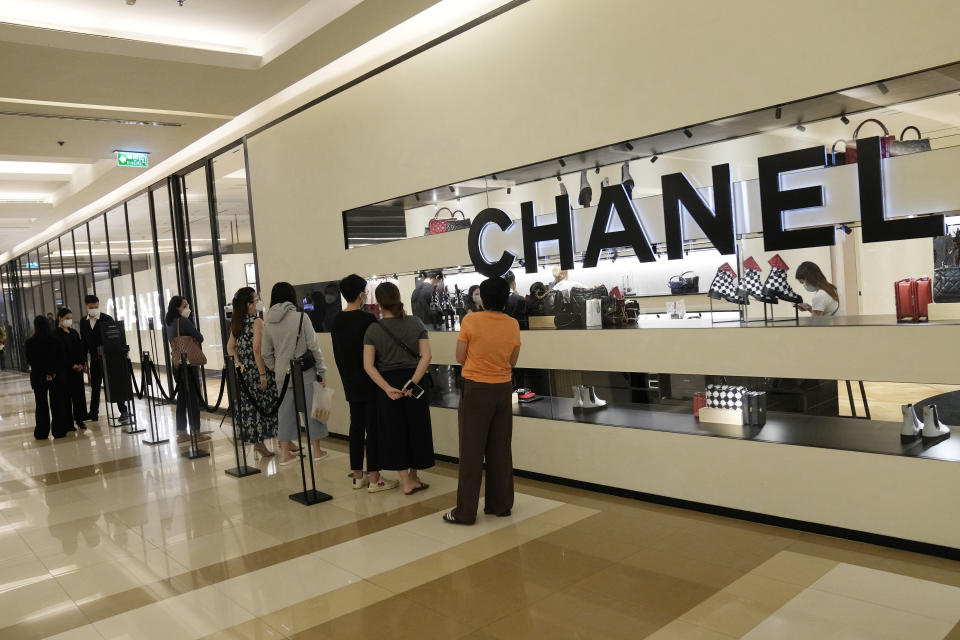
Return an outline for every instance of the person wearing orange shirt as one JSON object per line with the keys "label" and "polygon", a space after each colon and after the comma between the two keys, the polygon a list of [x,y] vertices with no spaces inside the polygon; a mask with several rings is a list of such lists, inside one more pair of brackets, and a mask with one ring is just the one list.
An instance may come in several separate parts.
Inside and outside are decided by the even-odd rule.
{"label": "person wearing orange shirt", "polygon": [[519,323],[505,313],[511,287],[501,278],[489,278],[479,285],[484,310],[468,314],[463,319],[457,345],[457,361],[461,364],[464,383],[459,410],[459,474],[457,507],[442,517],[447,523],[470,525],[476,521],[484,462],[486,466],[485,514],[501,517],[509,516],[514,502],[512,455],[512,370],[517,362],[521,346]]}

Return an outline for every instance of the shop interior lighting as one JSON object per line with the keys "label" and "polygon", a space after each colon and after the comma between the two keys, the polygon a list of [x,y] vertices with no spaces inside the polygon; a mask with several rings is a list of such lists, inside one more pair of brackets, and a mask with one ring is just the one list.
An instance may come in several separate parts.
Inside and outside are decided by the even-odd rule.
{"label": "shop interior lighting", "polygon": [[775,117],[776,119],[780,119],[782,115],[782,109],[780,105],[777,105],[775,111]]}
{"label": "shop interior lighting", "polygon": [[634,150],[634,146],[629,142],[627,142],[624,144],[625,148],[629,151],[633,151]]}
{"label": "shop interior lighting", "polygon": [[563,183],[564,182],[560,182],[560,194],[566,196],[564,195],[568,195],[567,189]]}
{"label": "shop interior lighting", "polygon": [[420,201],[420,197],[419,194],[414,194],[415,199],[418,203]]}
{"label": "shop interior lighting", "polygon": [[848,118],[845,114],[845,113],[840,115],[840,119],[841,121],[844,125],[848,125],[850,122],[849,118]]}
{"label": "shop interior lighting", "polygon": [[659,158],[658,154],[654,153],[650,159],[650,162],[653,163],[657,162],[657,161]]}
{"label": "shop interior lighting", "polygon": [[798,123],[796,126],[796,129],[801,132],[805,132],[806,130],[805,126],[801,124]]}
{"label": "shop interior lighting", "polygon": [[595,168],[595,174],[599,174],[600,172],[600,167],[599,163],[596,163]]}
{"label": "shop interior lighting", "polygon": [[566,167],[566,163],[564,159],[563,158],[559,158],[558,161],[562,169]]}
{"label": "shop interior lighting", "polygon": [[880,92],[880,93],[884,95],[888,93],[890,91],[889,90],[886,85],[882,82],[878,82],[877,84],[877,88]]}
{"label": "shop interior lighting", "polygon": [[684,135],[688,138],[692,138],[694,136],[689,128],[684,128],[683,131]]}
{"label": "shop interior lighting", "polygon": [[455,189],[454,186],[451,185],[447,187],[451,193],[455,193]]}

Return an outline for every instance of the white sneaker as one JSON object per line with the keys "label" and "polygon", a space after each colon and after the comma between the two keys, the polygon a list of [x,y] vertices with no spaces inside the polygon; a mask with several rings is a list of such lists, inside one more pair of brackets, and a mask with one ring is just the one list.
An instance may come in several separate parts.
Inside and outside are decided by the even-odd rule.
{"label": "white sneaker", "polygon": [[352,486],[354,490],[362,489],[369,486],[369,478],[367,474],[365,474],[360,478],[355,478],[351,473],[350,477],[352,481]]}
{"label": "white sneaker", "polygon": [[373,483],[368,481],[369,485],[367,489],[368,493],[375,493],[389,490],[397,488],[399,485],[399,480],[386,479],[382,475],[378,483]]}

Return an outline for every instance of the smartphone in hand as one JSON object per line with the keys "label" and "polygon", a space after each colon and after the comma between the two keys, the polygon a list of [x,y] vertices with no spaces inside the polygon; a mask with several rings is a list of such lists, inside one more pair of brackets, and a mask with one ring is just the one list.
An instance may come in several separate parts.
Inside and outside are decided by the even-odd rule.
{"label": "smartphone in hand", "polygon": [[418,385],[411,380],[406,383],[402,389],[404,391],[409,389],[412,393],[412,398],[418,399],[422,397],[425,392],[423,388]]}

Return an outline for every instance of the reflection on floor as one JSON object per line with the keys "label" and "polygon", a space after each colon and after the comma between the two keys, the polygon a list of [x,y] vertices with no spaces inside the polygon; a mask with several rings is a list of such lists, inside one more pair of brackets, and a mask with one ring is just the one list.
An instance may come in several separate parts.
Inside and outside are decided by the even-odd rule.
{"label": "reflection on floor", "polygon": [[[900,422],[902,419],[901,406],[905,404],[915,404],[927,398],[949,392],[960,390],[960,386],[956,385],[911,383],[864,382],[864,388],[873,420]],[[845,381],[838,381],[839,407],[839,416],[852,416]],[[862,418],[865,414],[864,406],[857,382],[851,381],[856,415]]]}
{"label": "reflection on floor", "polygon": [[[432,488],[416,495],[354,491],[346,480],[347,458],[343,444],[330,441],[331,457],[315,465],[319,486],[335,499],[307,508],[286,497],[300,486],[297,466],[278,468],[274,459],[256,459],[262,474],[236,480],[222,472],[233,464],[233,449],[218,420],[210,419],[213,456],[192,461],[180,457],[173,442],[153,448],[102,423],[58,441],[35,442],[32,437],[32,399],[25,376],[0,373],[0,638],[121,639],[400,639],[747,638],[960,638],[960,563],[522,480],[512,517],[481,519],[475,528],[444,525],[439,516],[455,502],[455,466],[442,464],[425,474]],[[164,409],[164,429],[172,429],[169,409]]]}

